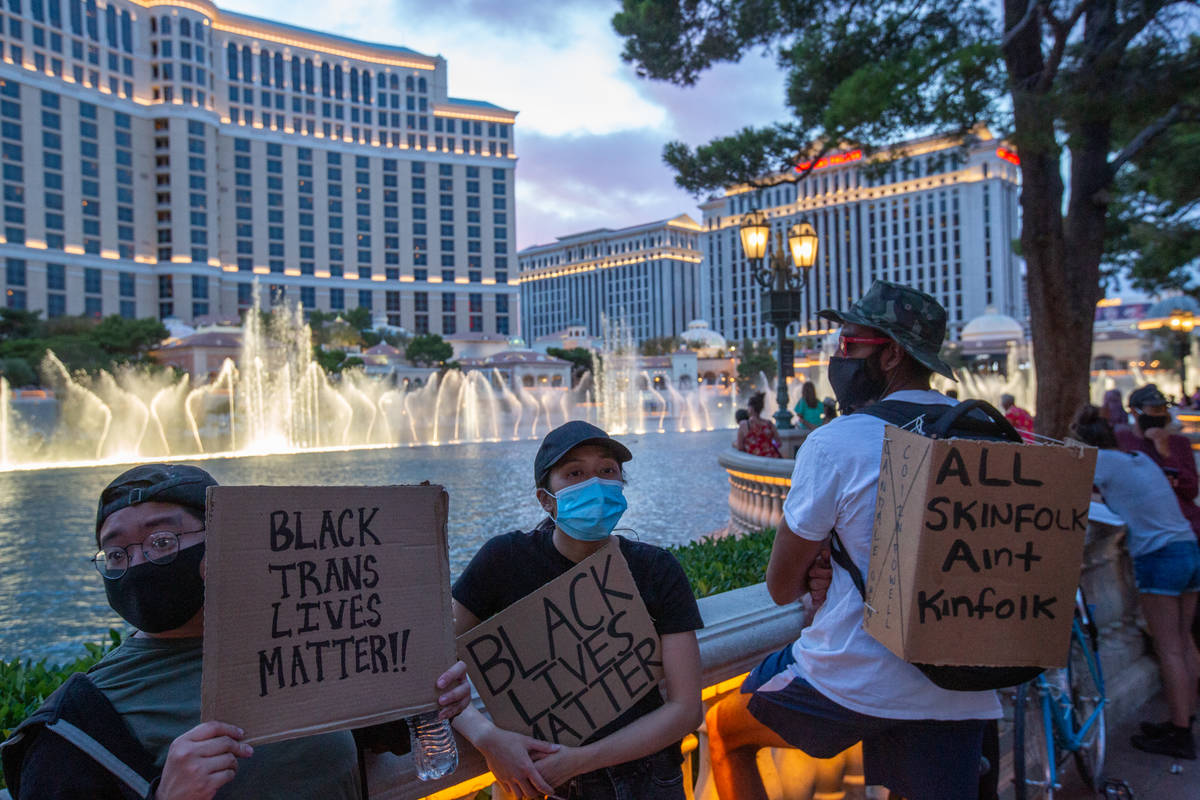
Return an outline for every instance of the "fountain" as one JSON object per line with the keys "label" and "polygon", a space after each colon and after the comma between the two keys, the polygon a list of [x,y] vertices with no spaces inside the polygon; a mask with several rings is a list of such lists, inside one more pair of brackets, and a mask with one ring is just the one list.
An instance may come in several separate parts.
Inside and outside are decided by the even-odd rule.
{"label": "fountain", "polygon": [[593,420],[614,434],[705,430],[733,425],[727,391],[709,386],[659,391],[641,369],[629,328],[618,320],[606,320],[596,376],[586,375],[576,388],[511,383],[496,369],[450,370],[434,373],[421,385],[349,370],[331,379],[312,358],[311,332],[299,307],[278,306],[267,316],[254,307],[245,317],[240,358],[226,361],[209,381],[194,383],[189,375],[127,367],[94,375],[73,374],[50,352],[41,367],[46,388],[52,389],[58,404],[57,423],[37,429],[22,420],[7,383],[0,377],[0,470],[14,470],[172,459],[194,459],[383,447],[452,444],[537,438],[553,427],[575,417]]}

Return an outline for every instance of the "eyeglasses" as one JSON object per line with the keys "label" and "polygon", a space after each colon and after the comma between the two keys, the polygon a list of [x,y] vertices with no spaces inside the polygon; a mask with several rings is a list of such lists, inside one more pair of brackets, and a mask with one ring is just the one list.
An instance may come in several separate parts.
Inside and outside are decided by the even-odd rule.
{"label": "eyeglasses", "polygon": [[180,550],[179,537],[189,534],[203,533],[205,528],[180,532],[162,531],[153,532],[142,542],[120,547],[114,546],[98,552],[91,560],[96,569],[105,579],[114,580],[121,578],[130,566],[133,556],[130,548],[140,548],[143,555],[149,562],[159,565],[169,564],[174,561]]}
{"label": "eyeglasses", "polygon": [[892,340],[886,337],[870,337],[848,336],[843,335],[839,338],[838,349],[838,355],[841,357],[846,357],[848,350],[848,345],[862,344],[875,345],[889,344]]}

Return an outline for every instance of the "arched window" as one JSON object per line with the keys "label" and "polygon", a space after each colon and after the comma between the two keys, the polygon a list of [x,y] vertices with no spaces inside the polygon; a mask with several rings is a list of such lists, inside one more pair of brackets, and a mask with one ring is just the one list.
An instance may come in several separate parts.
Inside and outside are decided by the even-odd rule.
{"label": "arched window", "polygon": [[418,91],[423,93],[427,91],[427,82],[425,78],[421,77],[418,81]]}
{"label": "arched window", "polygon": [[311,94],[315,93],[314,65],[311,59],[306,59],[304,63],[305,77],[305,89],[306,93]]}
{"label": "arched window", "polygon": [[249,46],[242,46],[242,80],[247,83],[253,82],[253,70],[252,53]]}
{"label": "arched window", "polygon": [[[96,0],[87,0],[86,5],[86,16],[87,30],[89,38],[96,42],[100,41],[98,25],[99,25],[99,13]],[[169,32],[169,28],[166,28],[163,33]]]}
{"label": "arched window", "polygon": [[328,63],[321,64],[321,91],[323,97],[331,97],[331,71]]}
{"label": "arched window", "polygon": [[351,68],[349,76],[349,92],[351,101],[355,102],[359,102],[359,76],[357,68]]}
{"label": "arched window", "polygon": [[228,76],[230,80],[235,81],[239,80],[238,67],[238,46],[231,42],[227,46],[227,62]]}
{"label": "arched window", "polygon": [[362,98],[364,103],[371,103],[371,72],[364,70],[361,77],[362,83]]}
{"label": "arched window", "polygon": [[[169,16],[163,15],[160,19],[160,34],[167,35],[171,34],[172,30],[170,18]],[[94,5],[93,0],[89,0],[89,4],[90,6]]]}
{"label": "arched window", "polygon": [[[191,23],[189,19],[183,16],[180,21],[179,27],[180,37],[191,37]],[[112,8],[111,4],[108,8]]]}
{"label": "arched window", "polygon": [[116,49],[119,45],[118,37],[117,12],[115,5],[111,4],[106,7],[105,15],[107,42],[108,46]]}
{"label": "arched window", "polygon": [[406,89],[409,91],[413,91],[415,87],[414,79],[412,75],[406,76]]}
{"label": "arched window", "polygon": [[261,50],[259,58],[260,63],[259,68],[259,81],[262,86],[266,87],[270,86],[271,70],[271,54],[266,50]]}
{"label": "arched window", "polygon": [[298,92],[302,91],[301,62],[298,56],[293,56],[291,60],[291,91]]}
{"label": "arched window", "polygon": [[274,83],[276,89],[284,89],[284,59],[282,53],[276,52],[273,57],[274,69]]}
{"label": "arched window", "polygon": [[[127,53],[133,53],[133,48],[132,18],[129,11],[121,11],[121,18],[122,49]],[[57,6],[56,3],[51,6],[53,8]]]}
{"label": "arched window", "polygon": [[398,76],[395,74],[390,74],[389,77],[389,88],[394,91],[396,91],[399,89]]}
{"label": "arched window", "polygon": [[344,95],[343,74],[343,70],[340,65],[336,65],[333,70],[334,88],[334,96],[338,99],[343,99]]}

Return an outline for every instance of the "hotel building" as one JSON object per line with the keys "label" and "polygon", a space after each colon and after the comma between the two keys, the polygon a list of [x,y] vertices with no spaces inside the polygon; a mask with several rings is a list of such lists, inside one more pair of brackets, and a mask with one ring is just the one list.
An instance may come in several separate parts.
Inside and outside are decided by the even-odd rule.
{"label": "hotel building", "polygon": [[761,292],[740,244],[739,227],[744,215],[759,208],[768,215],[773,234],[807,218],[820,237],[818,258],[802,291],[802,316],[789,332],[800,335],[826,332],[830,325],[815,316],[823,308],[845,308],[864,293],[876,278],[907,284],[929,293],[947,308],[950,339],[956,340],[964,324],[991,308],[1022,321],[1027,318],[1023,277],[1012,244],[1019,236],[1017,155],[982,130],[967,142],[934,136],[903,143],[886,164],[871,165],[861,151],[842,151],[821,159],[801,179],[764,188],[734,187],[702,204],[704,309],[712,327],[731,340],[774,338],[776,331],[759,317]]}
{"label": "hotel building", "polygon": [[600,229],[559,237],[555,243],[524,248],[518,255],[523,321],[522,333],[527,342],[582,323],[593,336],[601,332],[601,317],[623,321],[635,342],[651,338],[680,335],[689,322],[702,314],[700,226],[686,214],[675,218],[617,230]]}
{"label": "hotel building", "polygon": [[205,0],[9,0],[0,10],[0,141],[4,199],[0,243],[7,306],[41,310],[48,316],[84,314],[193,319],[236,314],[253,304],[256,282],[264,304],[285,301],[325,311],[368,307],[376,321],[418,332],[516,334],[519,329],[518,282],[509,264],[514,238],[514,113],[488,103],[448,97],[446,60],[399,47],[365,43],[220,10]]}

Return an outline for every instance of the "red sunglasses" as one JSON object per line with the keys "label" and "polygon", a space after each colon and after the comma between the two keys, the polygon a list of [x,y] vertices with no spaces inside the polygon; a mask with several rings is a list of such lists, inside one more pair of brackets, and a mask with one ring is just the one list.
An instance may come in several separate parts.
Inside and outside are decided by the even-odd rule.
{"label": "red sunglasses", "polygon": [[888,337],[875,337],[843,336],[839,337],[838,355],[842,357],[846,357],[849,345],[861,344],[876,345],[889,344],[892,340]]}

